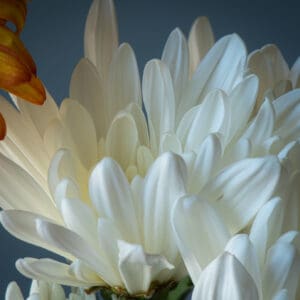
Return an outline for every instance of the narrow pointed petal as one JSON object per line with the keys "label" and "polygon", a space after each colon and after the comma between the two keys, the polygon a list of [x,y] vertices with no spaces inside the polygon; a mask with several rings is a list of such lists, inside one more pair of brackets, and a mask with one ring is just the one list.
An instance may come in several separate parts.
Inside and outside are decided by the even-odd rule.
{"label": "narrow pointed petal", "polygon": [[193,24],[189,34],[188,44],[189,48],[190,66],[190,76],[192,76],[199,64],[201,60],[202,60],[213,45],[215,41],[214,39],[214,35],[212,30],[211,25],[207,17],[198,17]]}
{"label": "narrow pointed petal", "polygon": [[268,99],[267,98],[261,106],[257,115],[246,130],[243,135],[242,138],[246,138],[250,140],[252,144],[253,145],[257,146],[261,145],[264,141],[272,135],[275,123],[275,114],[274,109],[272,105]]}
{"label": "narrow pointed petal", "polygon": [[300,88],[300,57],[298,57],[296,61],[293,66],[292,66],[290,75],[290,79],[292,83],[294,88]]}
{"label": "narrow pointed petal", "polygon": [[109,66],[114,52],[118,46],[118,32],[114,4],[112,0],[94,0],[90,8],[85,27],[84,42],[84,49],[85,55],[97,68],[99,72],[102,77],[107,77],[108,73]]}
{"label": "narrow pointed petal", "polygon": [[250,54],[248,60],[248,73],[253,73],[257,75],[260,79],[259,83],[260,83],[257,99],[258,99],[255,109],[257,112],[264,98],[265,93],[269,90],[274,88],[277,83],[281,80],[288,78],[289,73],[289,69],[287,64],[284,59],[279,49],[274,45],[267,45],[262,48],[251,53]]}
{"label": "narrow pointed petal", "polygon": [[280,173],[281,169],[280,164],[276,157],[270,156],[262,158],[246,159],[233,164],[226,168],[205,186],[200,194],[213,202],[219,208],[226,223],[230,228],[231,233],[235,233],[243,229],[256,214],[261,207],[270,199],[276,188],[279,181]]}
{"label": "narrow pointed petal", "polygon": [[72,74],[70,85],[70,97],[73,99],[78,101],[88,112],[91,116],[93,120],[97,134],[97,138],[99,139],[106,136],[107,126],[108,123],[107,116],[105,113],[106,109],[104,98],[103,83],[98,73],[96,67],[86,58],[82,58],[75,68]]}
{"label": "narrow pointed petal", "polygon": [[236,135],[237,135],[243,131],[250,117],[255,104],[259,82],[257,77],[253,75],[247,77],[233,89],[232,93],[229,95],[228,99],[230,102],[230,111],[231,109],[230,118],[230,126],[228,130],[229,135],[226,142],[229,142]]}
{"label": "narrow pointed petal", "polygon": [[143,78],[143,98],[147,114],[148,119],[150,119],[153,127],[157,142],[158,144],[161,135],[170,131],[173,131],[175,123],[175,99],[172,80],[170,73],[168,69],[165,64],[158,60],[152,60],[148,62],[145,68]]}
{"label": "narrow pointed petal", "polygon": [[261,273],[259,264],[255,249],[249,238],[247,234],[238,234],[231,238],[225,247],[225,251],[233,255],[243,266],[255,282],[259,296],[259,300],[262,297],[261,292]]}
{"label": "narrow pointed petal", "polygon": [[133,242],[139,241],[138,234],[137,220],[135,214],[133,201],[129,183],[124,173],[118,164],[110,158],[104,158],[95,168],[90,176],[89,187],[90,195],[94,205],[96,208],[99,216],[105,217],[114,221],[118,229],[126,240]]}
{"label": "narrow pointed petal", "polygon": [[115,53],[109,70],[109,80],[107,84],[108,88],[108,98],[105,103],[109,120],[108,121],[110,122],[120,110],[124,110],[130,103],[136,103],[141,107],[141,92],[139,72],[134,52],[130,45],[125,43],[120,46]]}
{"label": "narrow pointed petal", "polygon": [[195,285],[203,268],[204,268],[223,251],[224,248],[230,237],[230,234],[223,220],[216,210],[205,200],[197,197],[188,196],[182,198],[177,201],[172,212],[172,222],[176,237],[177,243],[186,266]]}
{"label": "narrow pointed petal", "polygon": [[64,124],[67,128],[74,143],[77,152],[80,159],[85,166],[89,168],[93,165],[96,160],[97,154],[97,140],[95,127],[91,117],[84,107],[77,102],[73,100],[69,99],[65,99],[62,103],[60,108],[60,112],[62,120]]}
{"label": "narrow pointed petal", "polygon": [[225,252],[224,254],[213,261],[202,273],[197,283],[193,292],[192,300],[259,300],[257,288],[253,279],[240,262],[232,255]]}
{"label": "narrow pointed petal", "polygon": [[258,257],[261,268],[263,266],[266,254],[271,245],[273,245],[282,232],[282,228],[284,212],[283,201],[279,198],[274,198],[265,204],[260,210],[255,218],[252,226],[251,227],[250,234],[249,236],[256,250]]}
{"label": "narrow pointed petal", "polygon": [[[182,99],[182,94],[186,86],[188,79],[189,58],[187,42],[182,32],[178,29],[173,30],[168,39],[164,48],[162,56],[162,61],[166,64],[170,71],[173,82],[175,98],[175,106],[179,107],[179,102],[185,99]],[[176,116],[177,120],[180,120],[182,112],[176,112]]]}
{"label": "narrow pointed petal", "polygon": [[139,143],[138,136],[138,131],[137,126],[132,116],[127,113],[123,112],[118,114],[112,123],[107,134],[106,145],[106,153],[120,164],[124,171],[131,165],[135,165],[136,153],[137,147]]}
{"label": "narrow pointed petal", "polygon": [[[62,263],[56,261],[51,259],[43,259],[25,258],[23,259],[19,259],[16,263],[16,267],[19,272],[25,276],[29,278],[39,279],[43,280],[47,282],[53,282],[61,284],[70,286],[89,287],[91,283],[82,281],[71,275],[69,269],[69,265]],[[101,279],[99,277],[99,283],[101,283]],[[93,283],[98,285],[98,282]]]}
{"label": "narrow pointed petal", "polygon": [[6,290],[5,296],[5,300],[24,300],[23,296],[20,289],[16,283],[17,282],[11,282],[8,286]]}
{"label": "narrow pointed petal", "polygon": [[181,103],[180,111],[186,111],[192,107],[202,102],[206,94],[211,91],[216,89],[220,89],[224,91],[228,94],[238,82],[242,80],[245,61],[246,61],[246,49],[244,44],[237,34],[233,34],[224,37],[217,42],[210,50],[200,64],[190,82],[184,97],[186,100]]}
{"label": "narrow pointed petal", "polygon": [[[119,253],[119,265],[120,273],[122,277],[123,281],[128,292],[132,294],[148,291],[153,280],[155,279],[159,281],[160,274],[165,270],[169,271],[174,268],[163,256],[157,255],[151,255],[144,252],[143,248],[139,245],[135,245],[127,243],[123,241],[118,241]],[[136,276],[137,273],[140,276]]]}
{"label": "narrow pointed petal", "polygon": [[176,247],[174,238],[170,222],[171,209],[177,199],[185,194],[185,188],[187,173],[186,167],[182,158],[172,153],[168,152],[160,156],[154,163],[147,174],[144,183],[143,203],[144,205],[143,217],[144,221],[144,239],[145,251],[149,253],[160,253],[169,259],[170,263],[177,257],[178,251]]}

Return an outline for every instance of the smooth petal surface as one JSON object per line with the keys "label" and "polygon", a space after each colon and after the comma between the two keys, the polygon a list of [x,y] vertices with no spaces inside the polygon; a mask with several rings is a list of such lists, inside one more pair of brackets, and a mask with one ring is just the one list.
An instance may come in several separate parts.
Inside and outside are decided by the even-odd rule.
{"label": "smooth petal surface", "polygon": [[166,65],[162,62],[158,60],[152,60],[148,62],[144,70],[143,81],[143,99],[148,119],[151,120],[152,125],[154,130],[154,134],[156,138],[158,145],[161,135],[170,131],[173,131],[175,123],[175,99],[172,80],[170,73]]}
{"label": "smooth petal surface", "polygon": [[90,194],[92,201],[98,212],[99,216],[105,217],[114,221],[118,229],[126,240],[134,243],[139,241],[139,238],[137,222],[137,218],[135,214],[133,201],[129,183],[124,173],[118,164],[110,158],[104,158],[95,168],[90,176],[89,187]]}
{"label": "smooth petal surface", "polygon": [[[119,253],[119,265],[120,273],[126,288],[129,293],[133,294],[141,292],[147,292],[153,280],[155,279],[159,281],[160,274],[165,270],[169,271],[174,268],[163,256],[157,255],[150,255],[145,253],[143,249],[140,245],[135,245],[127,243],[123,241],[118,241]],[[135,275],[139,274],[139,276]]]}
{"label": "smooth petal surface", "polygon": [[190,75],[193,75],[198,66],[198,65],[213,45],[214,43],[214,35],[209,21],[207,17],[203,16],[196,19],[191,28],[189,35],[188,44],[189,48],[190,66]]}
{"label": "smooth petal surface", "polygon": [[109,122],[110,123],[118,112],[125,109],[130,103],[136,103],[141,107],[141,90],[140,83],[139,72],[134,52],[133,51],[129,44],[122,44],[117,50],[114,55],[109,71],[108,91],[106,105],[106,113],[108,114]]}
{"label": "smooth petal surface", "polygon": [[219,88],[228,94],[233,88],[243,77],[243,70],[246,59],[246,51],[245,46],[241,39],[235,33],[224,37],[217,42],[210,50],[200,64],[194,74],[184,95],[185,100],[181,104],[180,111],[186,111],[195,105],[201,103],[208,92]]}
{"label": "smooth petal surface", "polygon": [[[170,35],[166,43],[162,56],[162,61],[166,64],[170,71],[173,82],[175,98],[175,107],[178,108],[180,101],[185,99],[182,99],[182,94],[186,86],[188,79],[189,59],[188,48],[186,40],[183,34],[177,27]],[[179,121],[183,113],[178,111],[176,113],[176,120]]]}
{"label": "smooth petal surface", "polygon": [[5,296],[5,300],[24,300],[23,296],[20,289],[16,283],[17,282],[11,282],[8,286],[6,290]]}
{"label": "smooth petal surface", "polygon": [[84,40],[84,49],[85,55],[97,68],[100,74],[103,78],[107,78],[108,70],[114,52],[118,46],[118,34],[117,23],[115,13],[114,4],[112,0],[94,0],[90,8],[85,27]]}
{"label": "smooth petal surface", "polygon": [[189,273],[195,285],[196,284],[203,268],[204,268],[221,253],[230,237],[230,234],[224,222],[218,213],[206,200],[192,196],[188,196],[182,198],[177,201],[172,212],[172,224],[175,232],[177,244]]}
{"label": "smooth petal surface", "polygon": [[265,203],[270,199],[278,183],[280,172],[280,165],[276,157],[270,156],[260,158],[246,159],[233,164],[226,168],[220,173],[204,187],[200,194],[204,197],[209,200],[220,209],[225,222],[229,226],[231,233],[236,233],[246,226],[262,206]]}
{"label": "smooth petal surface", "polygon": [[192,300],[259,300],[258,292],[254,280],[239,261],[232,255],[226,252],[224,254],[213,261],[202,273],[197,283],[193,292]]}
{"label": "smooth petal surface", "polygon": [[177,256],[178,252],[175,242],[170,222],[171,209],[177,199],[185,194],[185,188],[187,173],[186,167],[182,158],[172,153],[167,152],[156,159],[146,176],[144,182],[143,205],[144,235],[144,245],[146,253],[159,253],[164,256],[172,263]]}
{"label": "smooth petal surface", "polygon": [[73,99],[78,101],[88,112],[91,116],[93,120],[97,134],[97,138],[99,139],[106,136],[107,127],[109,122],[108,117],[105,113],[107,106],[104,97],[105,97],[102,84],[103,83],[98,72],[96,68],[87,58],[84,58],[79,61],[72,74],[70,85],[70,97]]}

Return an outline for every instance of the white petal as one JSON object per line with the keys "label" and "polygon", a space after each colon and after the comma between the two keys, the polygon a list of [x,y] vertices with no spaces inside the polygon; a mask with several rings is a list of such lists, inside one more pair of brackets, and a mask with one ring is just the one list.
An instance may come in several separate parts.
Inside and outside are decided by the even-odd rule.
{"label": "white petal", "polygon": [[277,242],[268,252],[265,267],[265,271],[263,280],[264,294],[264,298],[269,299],[279,291],[280,289],[287,288],[291,300],[295,298],[296,291],[299,280],[300,271],[300,260],[296,250],[294,246],[290,244],[281,242]]}
{"label": "white petal", "polygon": [[248,61],[248,65],[249,73],[254,73],[259,77],[260,81],[260,85],[258,95],[258,100],[256,110],[258,110],[263,100],[265,92],[269,89],[272,89],[280,80],[288,78],[289,72],[288,66],[278,48],[274,45],[267,45],[262,48],[258,50],[253,51],[249,56]]}
{"label": "white petal", "polygon": [[230,111],[231,109],[230,118],[230,126],[228,130],[229,135],[227,139],[227,143],[235,136],[240,134],[244,129],[250,117],[255,104],[259,82],[257,77],[253,75],[247,77],[233,89],[228,98],[228,100],[230,103]]}
{"label": "white petal", "polygon": [[23,296],[19,287],[16,282],[10,282],[6,290],[5,296],[5,300],[24,300]]}
{"label": "white petal", "polygon": [[273,300],[289,300],[288,293],[289,292],[285,289],[283,289],[278,292],[276,294],[272,299]]}
{"label": "white petal", "polygon": [[90,196],[97,210],[99,215],[113,220],[124,238],[125,239],[134,243],[139,240],[137,221],[134,209],[133,201],[129,183],[123,172],[118,164],[110,158],[104,158],[94,169],[90,177],[89,186]]}
{"label": "white petal", "polygon": [[111,122],[112,120],[119,111],[125,109],[127,105],[133,102],[138,103],[141,107],[141,91],[139,73],[135,55],[132,49],[129,44],[122,44],[115,53],[109,70],[108,91],[106,106],[106,112],[108,115],[108,121]]}
{"label": "white petal", "polygon": [[159,253],[165,256],[172,263],[177,256],[178,252],[174,239],[170,222],[171,209],[177,199],[185,194],[185,185],[187,174],[186,167],[183,160],[177,155],[168,152],[162,155],[154,162],[147,175],[144,182],[143,206],[144,234],[144,243],[145,251],[149,253]]}
{"label": "white petal", "polygon": [[[170,71],[173,82],[175,98],[175,107],[179,107],[179,102],[184,100],[182,98],[182,94],[186,86],[188,79],[189,58],[187,42],[183,34],[177,27],[169,36],[163,51],[162,57],[162,61],[166,64]],[[177,121],[181,119],[182,113],[178,111],[176,114],[176,119]]]}
{"label": "white petal", "polygon": [[299,88],[300,86],[300,57],[298,57],[296,61],[292,67],[291,69],[290,78],[292,82],[294,88]]}
{"label": "white petal", "polygon": [[75,278],[74,276],[70,274],[69,269],[69,265],[62,263],[56,261],[51,259],[43,259],[26,258],[17,260],[16,265],[17,270],[25,276],[30,278],[34,278],[43,280],[49,282],[54,282],[70,286],[89,287],[90,285],[102,283],[101,279],[99,277],[99,282],[85,282]]}
{"label": "white petal", "polygon": [[90,268],[94,271],[98,273],[105,281],[111,285],[118,284],[119,282],[111,273],[109,264],[105,261],[97,249],[92,248],[88,241],[84,239],[74,232],[64,227],[42,220],[37,220],[37,228],[39,233],[43,238],[46,241],[53,244],[56,247],[62,250],[70,253],[77,258],[81,260]]}
{"label": "white petal", "polygon": [[220,91],[217,90],[210,93],[206,96],[202,104],[197,107],[197,111],[190,120],[182,119],[182,120],[178,127],[177,134],[181,140],[185,147],[185,151],[194,150],[199,146],[206,136],[212,133],[221,132],[226,129],[224,125],[226,122],[226,114],[225,103],[224,99],[225,95]]}
{"label": "white petal", "polygon": [[137,163],[138,171],[141,176],[145,176],[151,164],[153,163],[154,159],[150,149],[144,146],[140,146],[137,150]]}
{"label": "white petal", "polygon": [[226,244],[230,237],[229,231],[228,231],[224,222],[218,213],[206,200],[192,196],[184,197],[177,201],[172,212],[172,223],[176,235],[177,245],[180,250],[186,266],[195,285],[204,267],[205,267],[222,252]]}
{"label": "white petal", "polygon": [[180,141],[176,135],[176,134],[170,132],[165,134],[162,137],[160,147],[161,148],[160,151],[161,153],[171,151],[177,154],[181,154],[182,152],[182,146]]}
{"label": "white petal", "polygon": [[225,251],[235,256],[238,260],[243,266],[255,282],[258,292],[260,300],[262,296],[261,293],[261,274],[258,259],[256,254],[255,249],[249,238],[246,234],[238,234],[231,238],[231,240],[226,244]]}
{"label": "white petal", "polygon": [[108,73],[108,69],[114,52],[118,45],[118,34],[116,18],[115,13],[114,4],[112,0],[94,0],[90,8],[85,27],[84,42],[84,48],[85,56],[90,59],[97,68],[102,77],[106,77]]}
{"label": "white petal", "polygon": [[[130,244],[123,241],[118,241],[119,253],[119,269],[127,290],[129,293],[133,294],[141,292],[147,292],[150,287],[150,285],[153,281],[158,280],[159,282],[159,277],[164,271],[171,271],[174,267],[162,256],[158,255],[151,255],[144,252],[142,246],[138,245]],[[170,272],[170,276],[172,273]],[[139,276],[135,275],[139,274]]]}
{"label": "white petal", "polygon": [[93,120],[97,134],[98,139],[101,137],[105,137],[106,135],[108,121],[107,119],[106,108],[104,100],[104,93],[102,85],[103,84],[95,66],[87,59],[83,57],[80,61],[75,68],[72,74],[70,85],[70,97],[75,100],[79,101],[80,104],[85,107],[88,112],[91,116]]}
{"label": "white petal", "polygon": [[220,173],[204,187],[201,193],[206,199],[210,199],[220,210],[232,233],[236,233],[246,226],[262,206],[265,203],[269,200],[276,188],[280,177],[280,164],[276,157],[268,156],[263,158],[247,159],[240,161],[229,166]]}
{"label": "white petal", "polygon": [[136,149],[139,143],[138,136],[138,131],[137,126],[132,116],[127,113],[123,112],[119,113],[113,121],[110,127],[107,135],[106,144],[106,151],[107,155],[111,157],[119,163],[123,170],[127,169],[129,165],[135,165],[136,153]]}
{"label": "white petal", "polygon": [[224,254],[213,261],[202,273],[197,283],[193,293],[192,300],[259,300],[257,288],[253,279],[240,262],[232,255],[225,252]]}
{"label": "white petal", "polygon": [[62,120],[64,124],[67,128],[71,136],[77,151],[79,157],[83,164],[88,168],[92,166],[95,162],[97,157],[97,140],[95,126],[89,114],[83,106],[82,106],[76,101],[69,99],[65,99],[62,103],[60,108],[60,112]]}
{"label": "white petal", "polygon": [[171,75],[168,69],[164,63],[158,60],[152,60],[148,62],[144,70],[143,81],[143,97],[144,103],[146,110],[148,119],[151,120],[156,138],[158,143],[162,134],[171,131],[173,131],[175,123],[175,99]]}
{"label": "white petal", "polygon": [[212,177],[217,169],[219,165],[222,152],[222,146],[220,141],[217,135],[211,134],[203,141],[198,150],[196,154],[196,158],[192,166],[189,170],[189,189],[188,187],[189,192],[194,194],[198,193],[201,189]]}
{"label": "white petal", "polygon": [[296,89],[282,96],[274,101],[274,107],[276,115],[276,125],[275,123],[276,130],[276,134],[284,138],[291,140],[299,139],[300,135],[299,132],[300,124],[299,120],[300,102],[300,89]]}
{"label": "white petal", "polygon": [[36,182],[30,175],[12,161],[0,154],[0,175],[1,179],[0,186],[0,204],[3,209],[14,209],[31,211],[56,220],[59,222],[61,219],[52,200],[46,192]]}
{"label": "white petal", "polygon": [[282,200],[279,198],[274,198],[267,202],[260,210],[254,220],[251,228],[249,237],[253,244],[256,250],[259,260],[261,266],[263,266],[267,252],[270,247],[277,239],[281,235],[282,228],[284,209]]}
{"label": "white petal", "polygon": [[62,251],[50,243],[46,241],[40,236],[36,226],[37,220],[42,219],[42,216],[37,215],[29,212],[24,211],[12,210],[2,211],[0,215],[1,221],[4,228],[11,234],[21,240],[35,245],[44,248],[67,258],[71,260],[74,257],[65,251]]}
{"label": "white petal", "polygon": [[252,121],[242,137],[243,138],[249,139],[251,141],[252,145],[260,145],[268,138],[272,135],[275,123],[275,113],[272,104],[268,101],[270,100],[266,99],[260,108],[260,109],[257,115],[253,121]]}
{"label": "white petal", "polygon": [[245,46],[241,39],[236,34],[232,34],[224,37],[217,42],[210,50],[201,62],[198,67],[188,86],[185,96],[186,100],[181,102],[180,111],[186,111],[195,105],[201,103],[207,93],[216,89],[220,89],[224,91],[228,94],[238,82],[242,79],[243,75],[244,66],[246,58],[246,51]]}
{"label": "white petal", "polygon": [[188,44],[189,48],[190,66],[190,75],[193,75],[198,65],[213,45],[214,43],[214,37],[212,29],[209,21],[207,17],[198,17],[193,24],[189,34]]}

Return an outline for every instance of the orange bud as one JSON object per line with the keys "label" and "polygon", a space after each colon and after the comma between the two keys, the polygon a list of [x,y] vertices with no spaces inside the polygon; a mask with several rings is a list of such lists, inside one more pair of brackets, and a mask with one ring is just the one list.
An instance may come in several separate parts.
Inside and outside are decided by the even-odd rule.
{"label": "orange bud", "polygon": [[22,0],[1,0],[0,3],[0,19],[4,20],[5,21],[9,21],[16,25],[16,32],[19,33],[23,28],[25,22],[27,11],[26,1]]}
{"label": "orange bud", "polygon": [[1,113],[0,114],[0,140],[3,140],[5,138],[6,134],[6,124],[4,119]]}

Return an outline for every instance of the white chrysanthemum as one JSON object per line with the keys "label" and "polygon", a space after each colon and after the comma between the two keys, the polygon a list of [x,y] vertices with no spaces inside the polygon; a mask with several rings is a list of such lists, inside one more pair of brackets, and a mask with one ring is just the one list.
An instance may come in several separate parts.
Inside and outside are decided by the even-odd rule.
{"label": "white chrysanthemum", "polygon": [[[88,295],[81,290],[75,291],[70,293],[68,297],[66,298],[63,288],[59,285],[42,281],[37,281],[33,280],[28,297],[25,298],[28,300],[96,300],[95,295]],[[5,296],[5,300],[24,300],[22,293],[16,282],[12,282],[8,285]]]}
{"label": "white chrysanthemum", "polygon": [[[248,235],[236,235],[230,239],[226,231],[220,229],[221,223],[217,211],[203,199],[183,198],[177,201],[173,216],[173,223],[177,237],[177,242],[190,275],[195,285],[192,300],[199,300],[260,300],[288,300],[295,300],[300,298],[300,263],[299,232],[293,230],[282,235],[284,218],[283,201],[279,198],[274,198],[264,205],[256,217]],[[207,247],[203,245],[207,228],[212,228],[217,233],[212,236]],[[182,222],[181,210],[188,215],[187,224]],[[204,221],[196,215],[201,210],[201,216],[205,215],[205,226],[203,226]]]}
{"label": "white chrysanthemum", "polygon": [[[121,293],[126,290],[130,294],[153,292],[152,282],[163,283],[181,278],[185,272],[171,229],[170,212],[176,200],[187,193],[204,195],[218,215],[220,227],[208,229],[218,235],[225,234],[227,238],[245,228],[253,219],[261,207],[276,193],[284,199],[286,213],[294,216],[285,227],[294,229],[299,227],[298,207],[295,199],[300,193],[295,189],[288,195],[281,186],[285,181],[287,186],[295,187],[300,164],[290,166],[299,150],[299,128],[300,90],[293,90],[276,99],[266,98],[262,104],[257,76],[249,74],[247,67],[247,54],[244,44],[236,34],[226,36],[215,43],[208,20],[202,17],[193,24],[188,43],[179,29],[174,30],[167,41],[161,60],[152,60],[146,65],[141,85],[134,52],[127,43],[119,46],[113,4],[111,0],[94,0],[86,23],[85,42],[85,58],[80,61],[73,73],[70,86],[70,99],[64,100],[59,110],[50,95],[42,109],[14,99],[18,109],[1,99],[2,112],[8,124],[7,138],[0,144],[1,180],[0,184],[1,221],[6,229],[21,239],[53,251],[68,259],[65,264],[46,259],[37,260],[32,258],[17,261],[19,270],[28,277],[84,287],[109,285]],[[293,78],[299,77],[299,70],[294,67]],[[209,246],[210,235],[202,237]],[[206,215],[199,216],[206,225]],[[142,110],[142,100],[146,111],[146,118]]]}

